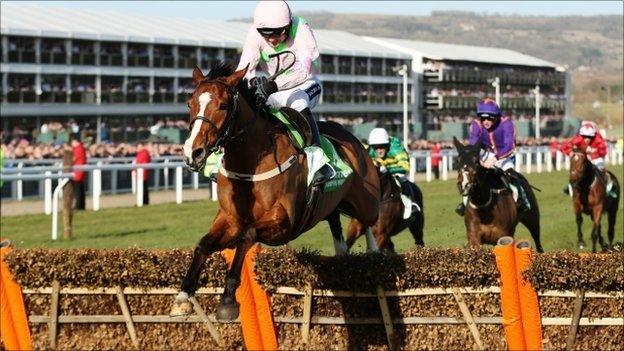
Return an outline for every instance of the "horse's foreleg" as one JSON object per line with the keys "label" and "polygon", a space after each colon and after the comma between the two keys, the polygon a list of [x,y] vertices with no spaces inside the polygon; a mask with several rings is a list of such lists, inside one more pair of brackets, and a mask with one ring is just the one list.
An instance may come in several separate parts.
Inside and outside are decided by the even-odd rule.
{"label": "horse's foreleg", "polygon": [[611,209],[609,211],[607,214],[608,226],[608,235],[609,249],[612,249],[613,245],[614,235],[614,230],[616,221],[617,211],[617,207],[615,210]]}
{"label": "horse's foreleg", "polygon": [[363,224],[356,219],[352,219],[347,230],[347,240],[346,238],[347,251],[349,251],[354,244],[356,240],[357,239],[364,233],[365,227]]}
{"label": "horse's foreleg", "polygon": [[343,236],[342,232],[342,228],[340,220],[340,214],[338,211],[334,211],[325,219],[328,221],[333,239],[335,250],[335,255],[339,256],[348,255],[348,248]]}
{"label": "horse's foreleg", "polygon": [[601,235],[601,224],[602,210],[602,206],[593,206],[592,217],[593,224],[592,233],[592,252],[595,253],[596,251],[596,242],[599,243],[603,251],[607,249],[604,243],[603,239]]}
{"label": "horse's foreleg", "polygon": [[424,246],[423,234],[424,224],[424,216],[422,212],[416,213],[416,217],[413,222],[409,225],[409,229],[414,239],[417,246]]}
{"label": "horse's foreleg", "polygon": [[241,274],[244,260],[248,250],[256,241],[256,228],[246,228],[236,245],[236,251],[229,270],[226,275],[224,292],[221,296],[220,304],[217,309],[217,319],[219,320],[230,321],[236,319],[239,314],[239,305],[235,297],[235,293],[241,282]]}
{"label": "horse's foreleg", "polygon": [[583,221],[582,214],[581,212],[577,212],[576,215],[577,233],[578,245],[579,249],[584,249],[585,245],[586,245],[583,239],[582,230],[582,225]]}

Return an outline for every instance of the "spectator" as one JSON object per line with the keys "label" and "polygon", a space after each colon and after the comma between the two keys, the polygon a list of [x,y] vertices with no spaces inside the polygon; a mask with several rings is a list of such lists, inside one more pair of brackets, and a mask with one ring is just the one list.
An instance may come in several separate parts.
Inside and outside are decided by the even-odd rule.
{"label": "spectator", "polygon": [[549,146],[551,157],[551,161],[553,165],[556,164],[557,151],[559,150],[559,142],[555,136],[551,137]]}
{"label": "spectator", "polygon": [[439,178],[439,169],[441,157],[441,146],[439,142],[434,142],[431,148],[431,162],[433,173],[434,171],[435,179],[438,180]]}
{"label": "spectator", "polygon": [[[151,161],[150,151],[151,147],[151,143],[147,143],[139,142],[137,145],[137,151],[135,159],[135,164],[149,164]],[[149,205],[149,169],[143,169],[143,205]],[[137,180],[138,182],[138,175]]]}
{"label": "spectator", "polygon": [[[72,179],[74,190],[76,205],[76,210],[86,210],[86,190],[84,181],[85,177],[85,171],[74,171],[74,176]],[[73,156],[74,160],[73,165],[86,165],[86,152],[83,144],[81,141],[78,133],[73,133],[70,135],[72,150],[73,148]]]}

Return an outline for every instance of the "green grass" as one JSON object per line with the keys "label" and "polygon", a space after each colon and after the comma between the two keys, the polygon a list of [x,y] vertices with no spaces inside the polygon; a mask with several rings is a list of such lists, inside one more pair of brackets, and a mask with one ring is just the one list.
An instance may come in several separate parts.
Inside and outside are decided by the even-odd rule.
{"label": "green grass", "polygon": [[[78,212],[74,218],[74,237],[70,240],[52,241],[50,237],[51,217],[44,215],[30,215],[11,217],[1,217],[0,232],[18,247],[83,248],[123,248],[133,246],[148,248],[162,248],[193,247],[202,235],[207,232],[216,211],[216,203],[206,201],[186,202],[180,205],[172,204],[155,205],[139,208],[121,208]],[[541,212],[542,243],[545,250],[566,249],[576,250],[576,227],[570,199],[560,191],[567,180],[567,171],[527,175],[532,184],[543,190],[537,194]],[[429,246],[461,247],[467,242],[463,220],[453,212],[460,200],[454,180],[418,184],[424,193],[425,211],[425,243]],[[289,244],[294,247],[306,247],[333,255],[333,245],[328,225],[324,222]],[[410,232],[405,231],[392,238],[398,250],[403,251],[414,246]],[[623,241],[622,199],[616,227],[616,242]],[[584,236],[587,243],[591,244],[589,217],[584,217]],[[530,239],[528,231],[520,224],[515,237]],[[360,238],[353,250],[361,252],[364,248],[364,238]],[[610,166],[611,170],[619,176],[623,173],[623,166]],[[603,217],[603,236],[606,240],[606,218]],[[348,223],[345,218],[342,225],[345,231]]]}

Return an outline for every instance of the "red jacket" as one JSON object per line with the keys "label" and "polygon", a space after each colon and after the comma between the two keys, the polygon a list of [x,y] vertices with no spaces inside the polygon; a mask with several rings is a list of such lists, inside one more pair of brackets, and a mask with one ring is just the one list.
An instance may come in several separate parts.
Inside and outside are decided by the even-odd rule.
{"label": "red jacket", "polygon": [[[151,162],[151,157],[147,149],[143,148],[137,152],[135,160],[137,165],[138,164],[146,164]],[[149,179],[149,171],[148,169],[144,169],[143,173],[144,177],[144,181]]]}
{"label": "red jacket", "polygon": [[550,152],[552,157],[555,157],[557,152],[559,149],[559,144],[558,140],[553,140],[550,144]]}
{"label": "red jacket", "polygon": [[435,145],[435,143],[431,148],[431,163],[433,167],[439,166],[440,161],[442,157],[441,156],[441,148],[439,145]]}
{"label": "red jacket", "polygon": [[606,156],[607,152],[607,147],[606,143],[602,137],[600,133],[597,132],[595,136],[589,145],[586,145],[583,136],[577,135],[563,144],[561,149],[564,154],[569,155],[574,147],[581,148],[588,146],[595,150],[589,155],[591,159],[602,158]]}
{"label": "red jacket", "polygon": [[[80,142],[75,146],[73,148],[73,156],[74,160],[73,165],[86,165],[86,152],[83,144]],[[85,172],[83,171],[74,171],[74,176],[71,181],[79,182],[84,182]]]}

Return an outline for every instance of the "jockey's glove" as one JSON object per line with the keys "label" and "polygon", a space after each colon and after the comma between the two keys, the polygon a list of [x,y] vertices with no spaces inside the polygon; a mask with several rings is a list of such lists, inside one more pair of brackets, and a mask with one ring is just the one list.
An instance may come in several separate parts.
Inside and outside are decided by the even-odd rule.
{"label": "jockey's glove", "polygon": [[251,83],[256,85],[256,89],[254,94],[255,96],[255,102],[257,106],[261,106],[265,104],[269,96],[274,93],[278,91],[277,85],[273,80],[269,80],[265,77],[260,77],[255,80]]}

